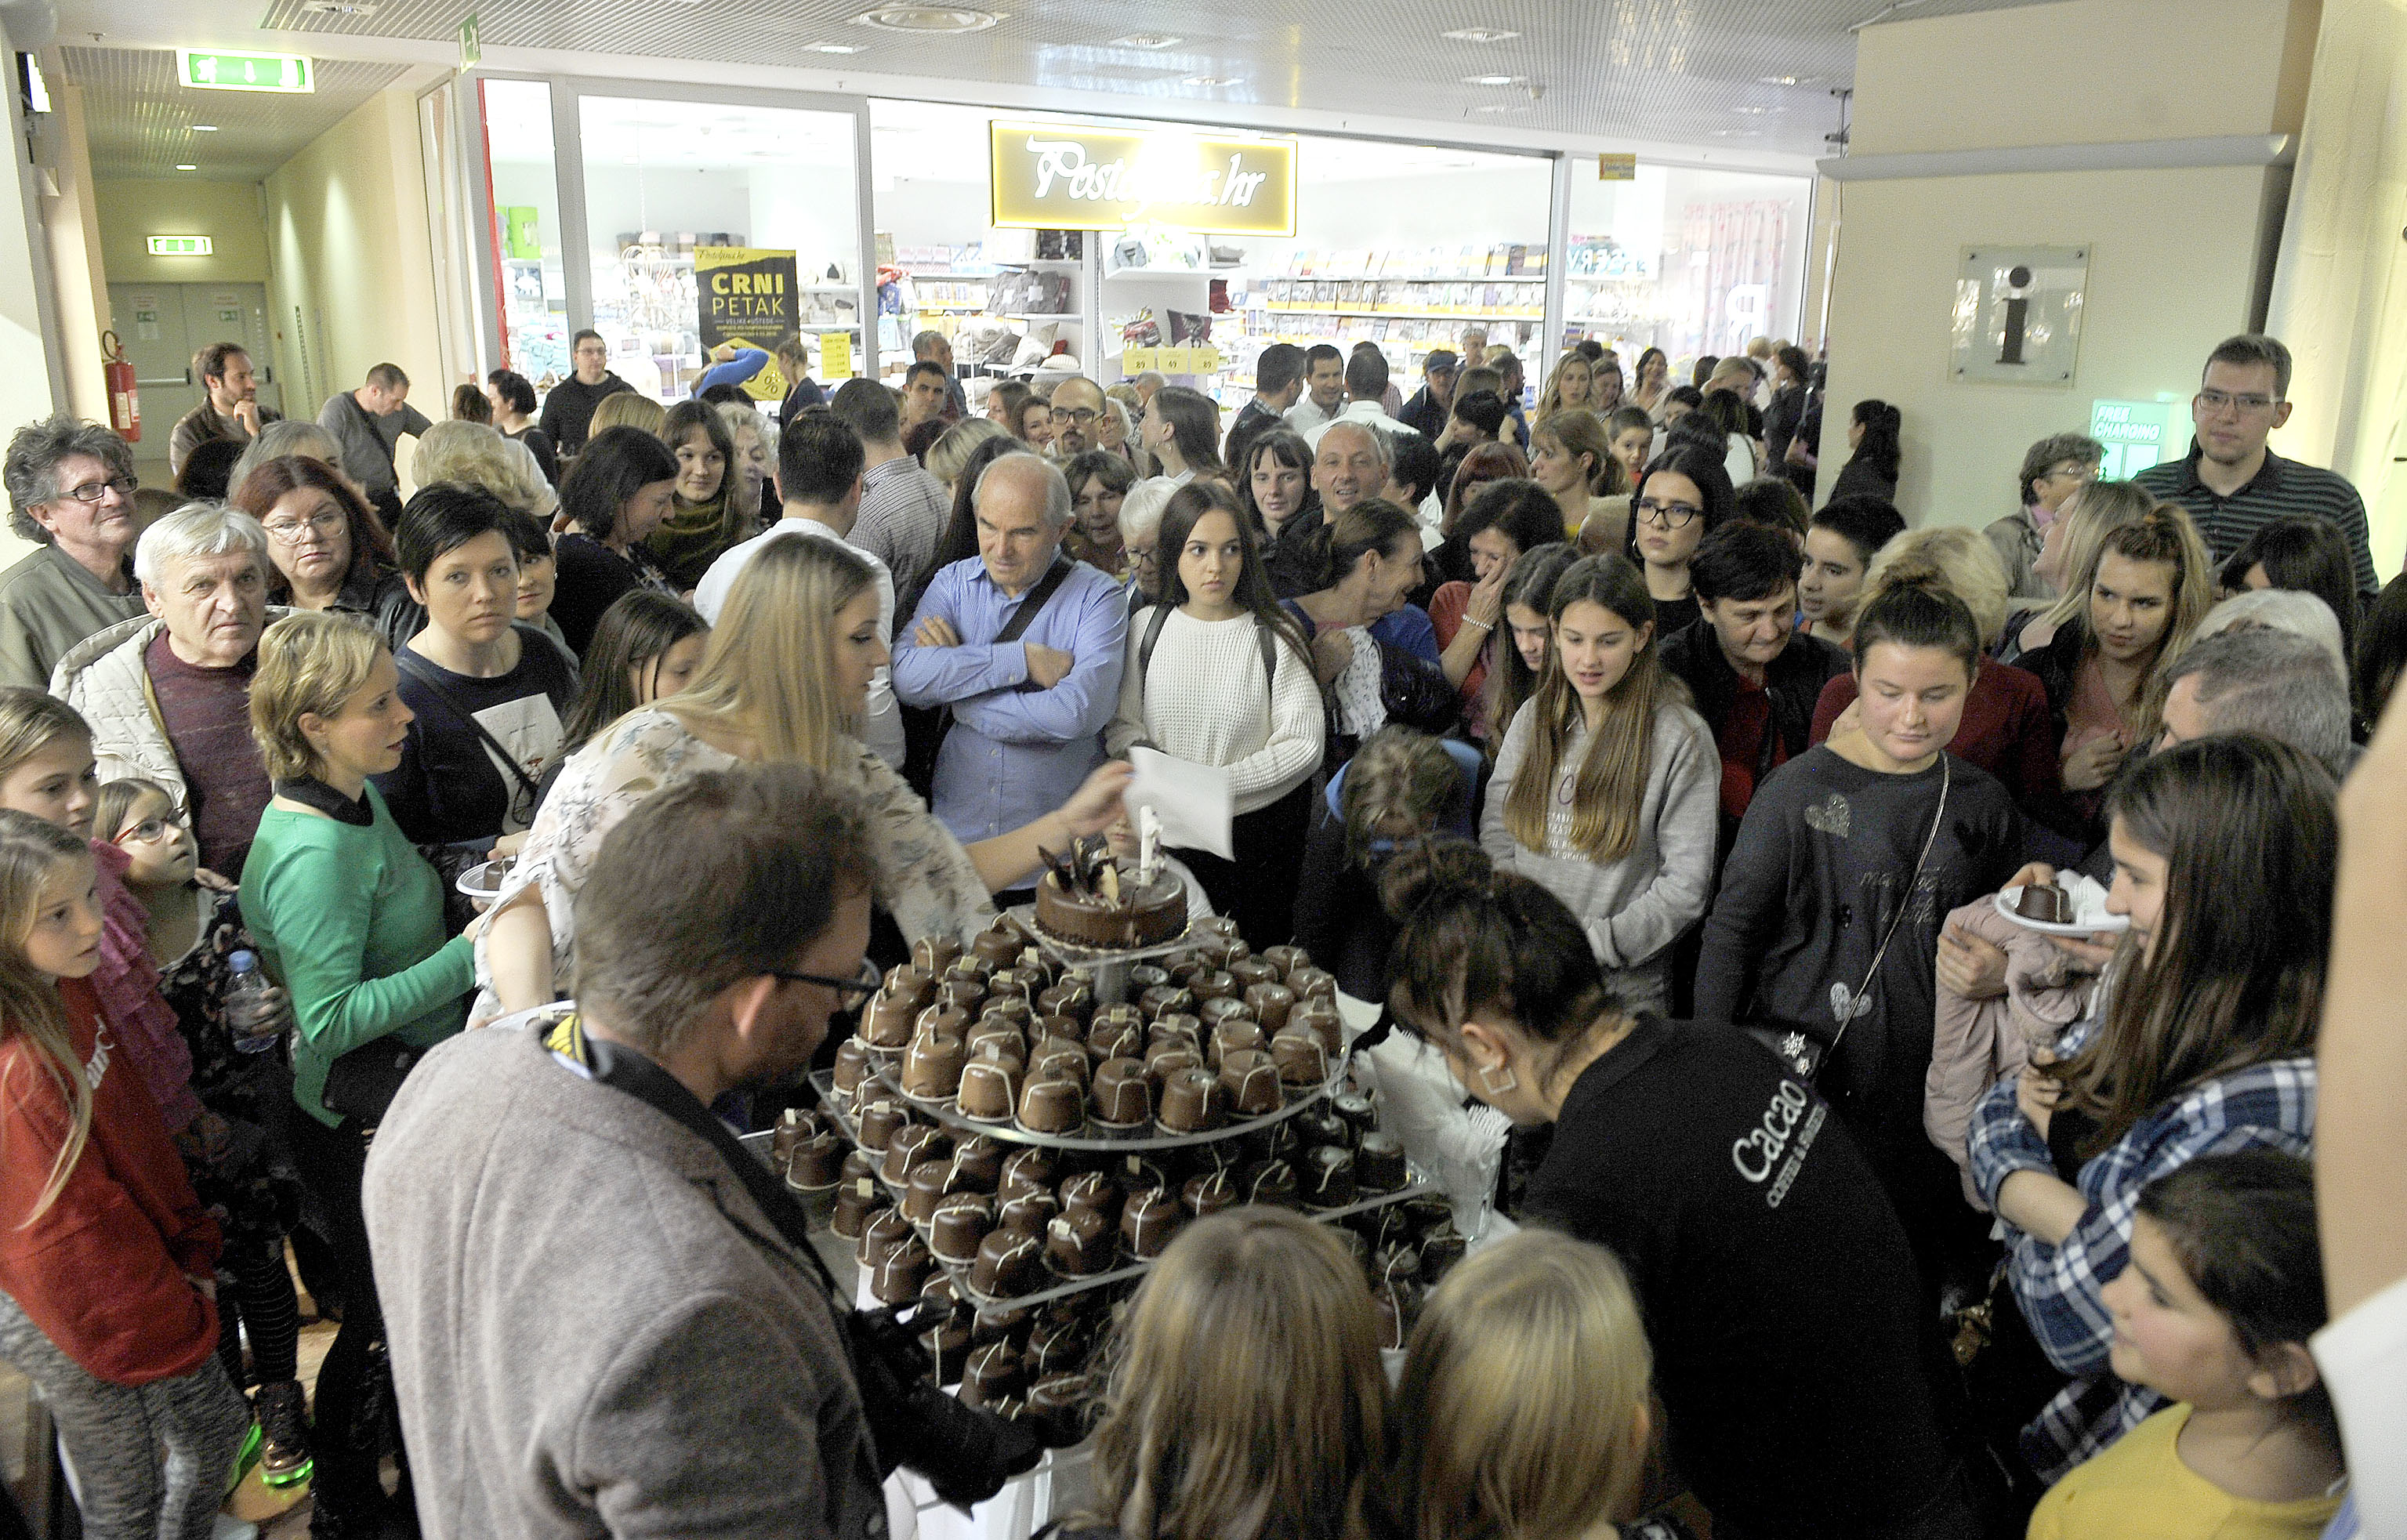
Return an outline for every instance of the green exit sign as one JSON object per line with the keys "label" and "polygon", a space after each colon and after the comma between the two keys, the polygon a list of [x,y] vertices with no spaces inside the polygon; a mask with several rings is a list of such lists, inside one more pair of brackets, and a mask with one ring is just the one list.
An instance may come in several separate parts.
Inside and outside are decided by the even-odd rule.
{"label": "green exit sign", "polygon": [[184,85],[193,88],[290,93],[314,93],[314,80],[309,59],[295,55],[219,52],[178,50],[179,78]]}
{"label": "green exit sign", "polygon": [[213,239],[206,235],[151,235],[147,237],[148,254],[155,256],[205,256],[213,254]]}

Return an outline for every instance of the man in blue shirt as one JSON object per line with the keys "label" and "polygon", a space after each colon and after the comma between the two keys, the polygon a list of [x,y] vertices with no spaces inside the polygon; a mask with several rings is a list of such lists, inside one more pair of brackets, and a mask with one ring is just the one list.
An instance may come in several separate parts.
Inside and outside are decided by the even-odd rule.
{"label": "man in blue shirt", "polygon": [[[973,492],[979,555],[938,569],[926,590],[907,635],[898,635],[891,663],[895,693],[905,705],[949,707],[952,724],[936,759],[933,800],[934,815],[965,845],[1015,830],[1061,806],[1104,759],[1101,734],[1116,710],[1122,670],[1127,610],[1121,590],[1105,573],[1061,557],[1058,549],[1072,514],[1072,495],[1060,469],[1034,454],[1010,453],[991,463]],[[1018,610],[1050,581],[1041,607],[1011,641],[999,641]]]}

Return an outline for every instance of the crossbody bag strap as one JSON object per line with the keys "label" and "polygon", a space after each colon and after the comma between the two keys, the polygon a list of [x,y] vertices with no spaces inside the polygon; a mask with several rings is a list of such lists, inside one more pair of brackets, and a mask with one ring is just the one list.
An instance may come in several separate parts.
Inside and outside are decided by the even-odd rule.
{"label": "crossbody bag strap", "polygon": [[398,668],[427,689],[456,717],[475,732],[480,740],[496,755],[531,798],[540,798],[539,789],[516,759],[468,709],[454,698],[415,656],[396,653],[395,660]]}
{"label": "crossbody bag strap", "polygon": [[[1942,792],[1930,827],[1906,887],[1854,1000],[1867,1003],[1870,987],[1896,933],[1912,905],[1914,894],[1944,820],[1952,781],[1952,766],[1944,749],[1940,756],[1943,775]],[[1823,1055],[1825,1062],[1834,1053],[1855,1018],[1866,1011],[1866,1004],[1856,1004],[1839,1023],[1839,1029]]]}
{"label": "crossbody bag strap", "polygon": [[993,645],[1002,645],[1018,641],[1070,575],[1075,563],[1057,557],[1053,565],[1036,586],[1029,592],[1016,611],[996,635]]}

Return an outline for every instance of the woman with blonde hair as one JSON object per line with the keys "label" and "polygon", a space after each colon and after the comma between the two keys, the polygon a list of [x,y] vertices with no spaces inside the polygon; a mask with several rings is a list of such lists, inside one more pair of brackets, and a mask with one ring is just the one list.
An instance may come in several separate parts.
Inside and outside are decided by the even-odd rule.
{"label": "woman with blonde hair", "polygon": [[660,403],[634,391],[619,391],[608,396],[595,408],[588,432],[588,439],[612,427],[630,426],[658,437],[664,428],[668,409]]}
{"label": "woman with blonde hair", "polygon": [[1569,349],[1561,355],[1546,381],[1531,418],[1533,427],[1560,411],[1590,409],[1593,397],[1593,366],[1585,355]]}
{"label": "woman with blonde hair", "polygon": [[1001,424],[989,418],[963,418],[947,427],[929,452],[925,468],[950,491],[958,480],[971,454],[987,439],[1008,435]]}
{"label": "woman with blonde hair", "polygon": [[559,499],[531,450],[486,424],[457,418],[434,424],[417,442],[410,463],[411,481],[420,489],[445,480],[482,486],[512,509],[547,522],[558,509]]}
{"label": "woman with blonde hair", "polygon": [[1610,1250],[1547,1230],[1531,1228],[1484,1248],[1457,1266],[1431,1296],[1411,1338],[1397,1396],[1398,1517],[1409,1540],[1568,1540],[1617,1534],[1614,1522],[1632,1516],[1650,1435],[1651,1352],[1628,1276]]}
{"label": "woman with blonde hair", "polygon": [[[1583,408],[1570,408],[1539,418],[1531,428],[1530,475],[1560,506],[1565,539],[1579,540],[1592,518],[1599,521],[1590,542],[1612,541],[1602,549],[1619,549],[1629,529],[1627,498],[1617,502],[1602,494],[1617,471],[1611,441],[1604,421]],[[1616,514],[1619,514],[1619,529],[1613,527]]]}
{"label": "woman with blonde hair", "polygon": [[2024,654],[2040,652],[2054,638],[2066,586],[2095,561],[2098,549],[2110,533],[2132,522],[2155,505],[2158,499],[2133,481],[2087,482],[2066,500],[2048,527],[2032,567],[2033,576],[2058,591],[2058,597],[2035,606],[2015,606],[1996,649],[2002,662],[2020,663]]}
{"label": "woman with blonde hair", "polygon": [[[2004,783],[2026,816],[2040,817],[2059,795],[2056,735],[2045,690],[2036,675],[1986,657],[1978,662],[1956,734],[1946,751],[1990,773]],[[2009,599],[2007,578],[1987,536],[1964,526],[1908,530],[1890,538],[1873,558],[1852,606],[1857,611],[1867,609],[1882,593],[1902,582],[1944,592],[1963,601],[1986,639],[2002,626]],[[1859,683],[1852,669],[1831,678],[1818,697],[1810,742],[1818,744],[1857,731]]]}
{"label": "woman with blonde hair", "polygon": [[877,628],[878,594],[869,564],[833,541],[780,540],[762,546],[733,586],[694,675],[686,688],[617,720],[570,758],[548,794],[492,909],[492,930],[478,953],[479,1017],[527,1008],[557,999],[574,977],[575,902],[608,830],[655,790],[693,774],[743,763],[800,763],[845,781],[871,812],[880,850],[876,897],[907,937],[954,934],[965,941],[992,919],[991,892],[1012,887],[1041,867],[1040,848],[1062,850],[1075,837],[1101,833],[1120,818],[1119,793],[1130,772],[1120,763],[1100,767],[1061,808],[1015,831],[964,848],[932,817],[920,798],[857,737],[871,676],[889,657]]}
{"label": "woman with blonde hair", "polygon": [[1362,1540],[1370,1532],[1371,1489],[1388,1464],[1387,1383],[1378,1352],[1378,1325],[1360,1265],[1330,1228],[1278,1208],[1248,1205],[1192,1223],[1169,1246],[1132,1302],[1094,1446],[1092,1510],[1075,1521],[1063,1540]]}

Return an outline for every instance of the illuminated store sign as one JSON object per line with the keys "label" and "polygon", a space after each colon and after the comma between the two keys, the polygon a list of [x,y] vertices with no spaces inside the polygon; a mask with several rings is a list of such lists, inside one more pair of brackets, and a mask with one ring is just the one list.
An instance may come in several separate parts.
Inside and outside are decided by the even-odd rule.
{"label": "illuminated store sign", "polygon": [[1290,140],[1215,138],[1175,132],[1137,132],[1061,124],[1011,123],[990,122],[991,223],[998,227],[1114,230],[1135,224],[1164,225],[1200,232],[1272,235],[1294,235],[1295,144]]}

